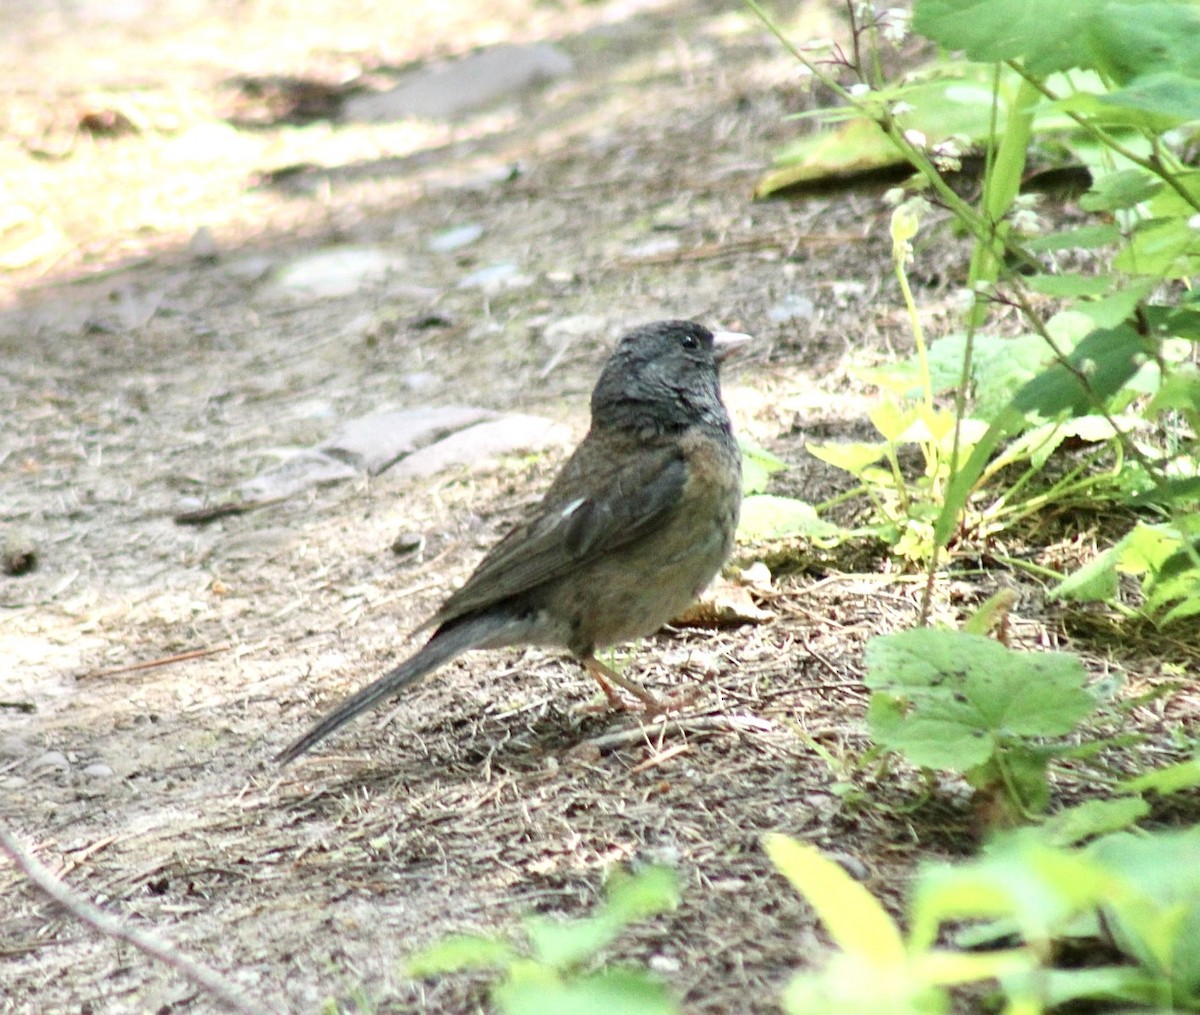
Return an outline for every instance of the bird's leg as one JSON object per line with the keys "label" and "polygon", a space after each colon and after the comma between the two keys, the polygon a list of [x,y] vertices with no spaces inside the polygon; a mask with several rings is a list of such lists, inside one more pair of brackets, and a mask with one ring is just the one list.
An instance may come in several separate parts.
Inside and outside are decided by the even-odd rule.
{"label": "bird's leg", "polygon": [[653,715],[667,711],[668,704],[637,682],[624,676],[595,658],[594,655],[588,655],[581,660],[588,673],[598,682],[612,709],[628,709],[627,705],[614,688],[614,684],[620,686],[642,702],[645,711]]}

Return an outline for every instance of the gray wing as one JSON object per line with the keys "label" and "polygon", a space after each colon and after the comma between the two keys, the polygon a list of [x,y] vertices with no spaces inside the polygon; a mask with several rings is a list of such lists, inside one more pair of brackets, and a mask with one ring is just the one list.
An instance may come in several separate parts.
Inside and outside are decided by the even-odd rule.
{"label": "gray wing", "polygon": [[[633,541],[649,532],[678,505],[686,481],[687,465],[678,447],[641,448],[614,467],[598,468],[594,455],[578,454],[570,460],[532,517],[509,532],[487,555],[464,585],[449,597],[429,623],[438,624],[484,608],[562,576],[590,560]],[[587,490],[591,496],[567,497],[572,488]]]}

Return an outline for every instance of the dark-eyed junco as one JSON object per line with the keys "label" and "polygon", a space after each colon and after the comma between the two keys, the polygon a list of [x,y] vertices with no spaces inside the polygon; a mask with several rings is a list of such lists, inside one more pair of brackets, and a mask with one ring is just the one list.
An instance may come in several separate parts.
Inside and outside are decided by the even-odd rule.
{"label": "dark-eyed junco", "polygon": [[718,363],[750,340],[743,334],[710,331],[695,322],[674,320],[645,325],[624,336],[604,367],[591,398],[591,428],[532,513],[494,546],[462,587],[450,596],[425,626],[437,625],[430,639],[413,656],[349,698],[276,757],[282,763],[289,762],[360,713],[375,706],[466,650],[528,644],[564,647],[597,679],[612,705],[621,705],[614,683],[657,711],[663,704],[638,683],[612,670],[594,657],[596,649],[651,634],[690,605],[718,571],[731,551],[741,500],[741,457],[719,390]]}

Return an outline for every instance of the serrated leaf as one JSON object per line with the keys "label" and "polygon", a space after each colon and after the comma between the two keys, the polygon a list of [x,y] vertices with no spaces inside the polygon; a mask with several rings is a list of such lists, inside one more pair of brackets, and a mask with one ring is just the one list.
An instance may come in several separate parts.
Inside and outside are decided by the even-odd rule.
{"label": "serrated leaf", "polygon": [[1067,733],[1094,708],[1094,699],[1084,688],[1085,672],[1079,658],[1061,653],[1019,653],[987,638],[950,630],[916,629],[871,639],[867,648],[867,686],[879,693],[873,696],[867,717],[873,736],[885,747],[903,752],[915,765],[964,771],[984,763],[994,750],[999,737],[1052,736]]}
{"label": "serrated leaf", "polygon": [[812,906],[836,944],[843,952],[861,957],[875,967],[903,964],[906,956],[905,946],[899,930],[887,912],[875,898],[837,863],[824,857],[817,849],[777,833],[769,833],[763,837],[764,847],[773,864]]}

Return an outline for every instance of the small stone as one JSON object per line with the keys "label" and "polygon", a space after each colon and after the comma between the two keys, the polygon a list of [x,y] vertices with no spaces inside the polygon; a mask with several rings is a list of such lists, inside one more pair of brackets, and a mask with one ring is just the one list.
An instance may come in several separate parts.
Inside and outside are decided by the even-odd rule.
{"label": "small stone", "polygon": [[106,764],[100,762],[96,762],[83,767],[82,774],[90,778],[107,778],[113,776],[114,772],[112,768]]}
{"label": "small stone", "polygon": [[815,314],[815,303],[807,297],[799,294],[789,294],[778,302],[767,311],[767,318],[775,323],[787,323],[794,320],[808,320]]}
{"label": "small stone", "polygon": [[398,535],[392,542],[391,547],[392,552],[400,557],[420,553],[424,548],[426,541],[424,534],[413,532],[406,532]]}
{"label": "small stone", "polygon": [[70,763],[63,752],[56,750],[48,750],[38,757],[29,765],[29,773],[34,777],[52,773],[64,773],[70,770]]}
{"label": "small stone", "polygon": [[4,574],[14,577],[22,576],[34,570],[37,566],[38,559],[36,546],[31,535],[22,529],[10,529],[5,535],[0,552],[0,569]]}
{"label": "small stone", "polygon": [[678,959],[665,955],[657,954],[650,957],[647,964],[651,970],[660,974],[673,974],[679,972],[681,965]]}
{"label": "small stone", "polygon": [[197,229],[188,242],[188,251],[195,260],[205,262],[214,262],[218,259],[219,250],[212,231],[210,227],[206,225]]}
{"label": "small stone", "polygon": [[478,288],[490,291],[495,291],[505,288],[515,288],[529,285],[531,281],[528,277],[520,274],[518,266],[512,263],[501,263],[480,268],[463,277],[457,285],[461,289]]}
{"label": "small stone", "polygon": [[451,252],[473,244],[482,237],[485,228],[477,223],[470,223],[446,230],[435,235],[428,241],[427,246],[430,251],[441,253]]}

